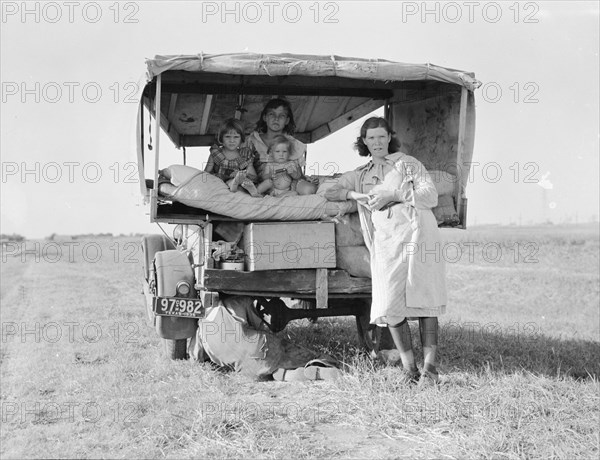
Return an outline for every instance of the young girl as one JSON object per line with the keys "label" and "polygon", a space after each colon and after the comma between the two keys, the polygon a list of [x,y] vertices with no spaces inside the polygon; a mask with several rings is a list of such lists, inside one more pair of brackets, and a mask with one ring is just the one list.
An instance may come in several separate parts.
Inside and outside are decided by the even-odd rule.
{"label": "young girl", "polygon": [[219,148],[211,148],[209,159],[204,171],[215,175],[225,182],[226,182],[232,192],[236,192],[239,186],[245,189],[253,196],[259,196],[253,183],[257,179],[257,175],[253,165],[253,157],[248,149],[241,150],[240,147],[245,138],[243,126],[239,120],[232,118],[225,121],[219,130],[217,138],[219,144]]}
{"label": "young girl", "polygon": [[262,182],[257,187],[258,192],[262,194],[269,193],[273,196],[292,196],[298,194],[292,188],[292,182],[301,178],[302,174],[298,162],[294,160],[290,160],[292,145],[291,141],[284,135],[279,135],[274,137],[268,149],[268,161],[264,163],[261,172],[261,178]]}

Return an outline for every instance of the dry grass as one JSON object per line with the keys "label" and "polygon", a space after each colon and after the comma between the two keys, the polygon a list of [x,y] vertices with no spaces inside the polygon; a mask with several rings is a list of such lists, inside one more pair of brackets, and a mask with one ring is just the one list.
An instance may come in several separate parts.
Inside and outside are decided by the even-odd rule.
{"label": "dry grass", "polygon": [[[86,262],[77,251],[74,263],[63,257],[55,263],[7,257],[2,262],[2,288],[1,393],[2,417],[0,454],[2,458],[440,458],[597,458],[599,441],[600,341],[598,335],[598,227],[526,228],[477,229],[443,236],[469,242],[493,242],[508,250],[516,243],[538,243],[537,263],[514,262],[513,252],[492,264],[476,251],[472,262],[466,258],[448,266],[450,309],[441,324],[441,367],[445,381],[437,388],[418,389],[398,384],[398,368],[377,366],[360,352],[352,319],[323,319],[314,325],[302,320],[291,324],[285,332],[293,339],[340,358],[350,365],[350,371],[339,382],[295,383],[253,382],[235,374],[218,372],[207,364],[167,361],[155,332],[147,326],[140,289],[140,265],[125,262],[127,240],[119,241],[120,252],[117,258],[113,241],[98,241],[104,252],[97,263]],[[419,356],[418,337],[415,330],[414,341]],[[34,332],[24,335],[23,325]],[[34,325],[40,324],[39,341]],[[57,323],[63,335],[56,337]]]}

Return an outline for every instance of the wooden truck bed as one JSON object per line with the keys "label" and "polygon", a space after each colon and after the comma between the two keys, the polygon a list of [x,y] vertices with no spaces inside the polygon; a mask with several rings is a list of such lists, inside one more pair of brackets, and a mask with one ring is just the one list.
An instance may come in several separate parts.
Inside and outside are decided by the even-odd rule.
{"label": "wooden truck bed", "polygon": [[241,295],[258,295],[268,297],[317,298],[322,290],[329,298],[353,298],[357,297],[370,298],[371,294],[371,279],[352,277],[345,270],[331,269],[317,269],[257,271],[243,271],[212,269],[205,269],[202,288],[209,290]]}

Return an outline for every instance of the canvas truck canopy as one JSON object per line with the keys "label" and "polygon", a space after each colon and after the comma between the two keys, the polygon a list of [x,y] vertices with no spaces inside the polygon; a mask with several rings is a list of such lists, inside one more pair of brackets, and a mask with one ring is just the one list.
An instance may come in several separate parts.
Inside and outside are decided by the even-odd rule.
{"label": "canvas truck canopy", "polygon": [[[153,116],[160,106],[160,126],[176,147],[210,146],[214,141],[218,128],[225,119],[236,116],[244,123],[248,132],[252,132],[266,102],[274,97],[285,97],[291,103],[296,126],[295,137],[307,144],[313,143],[382,107],[402,143],[403,151],[418,158],[427,169],[451,172],[458,177],[454,194],[459,213],[473,151],[475,120],[474,90],[481,85],[473,73],[429,64],[407,64],[378,59],[367,59],[332,56],[242,53],[232,54],[201,54],[195,55],[158,56],[147,61],[147,83],[142,94],[142,107],[146,107]],[[142,137],[144,130],[139,128],[138,156],[142,175],[144,156]],[[140,109],[140,124],[144,121]]]}

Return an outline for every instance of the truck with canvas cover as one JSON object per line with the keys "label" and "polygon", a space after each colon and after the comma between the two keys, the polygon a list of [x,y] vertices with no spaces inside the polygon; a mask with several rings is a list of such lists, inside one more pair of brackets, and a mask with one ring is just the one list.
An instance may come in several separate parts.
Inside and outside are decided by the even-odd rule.
{"label": "truck with canvas cover", "polygon": [[[337,178],[324,175],[311,178],[319,184],[316,195],[254,197],[242,192],[232,193],[221,179],[187,165],[193,162],[193,147],[211,147],[221,124],[232,117],[241,121],[247,134],[252,132],[266,102],[277,97],[290,101],[296,126],[294,137],[308,146],[308,156],[301,164],[311,164],[311,145],[346,127],[356,136],[358,128],[347,126],[380,109],[402,143],[402,151],[418,159],[430,173],[438,192],[438,205],[433,211],[440,227],[466,228],[467,208],[466,188],[473,152],[475,125],[474,90],[481,84],[472,73],[428,64],[406,64],[386,60],[287,54],[271,55],[250,53],[160,56],[147,60],[147,80],[138,107],[137,154],[141,192],[150,208],[150,222],[175,225],[172,232],[143,237],[144,287],[148,315],[172,358],[185,358],[187,339],[195,335],[199,316],[223,294],[252,296],[257,310],[276,332],[293,319],[332,316],[355,316],[361,344],[372,350],[380,346],[385,334],[368,324],[371,290],[369,259],[356,213],[349,203],[327,201],[322,194]],[[161,145],[168,140],[182,152],[180,164],[168,165],[160,154]],[[280,299],[296,299],[298,308],[290,308]],[[350,148],[343,148],[338,154],[348,156]]]}

